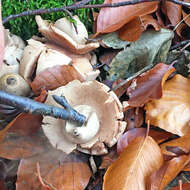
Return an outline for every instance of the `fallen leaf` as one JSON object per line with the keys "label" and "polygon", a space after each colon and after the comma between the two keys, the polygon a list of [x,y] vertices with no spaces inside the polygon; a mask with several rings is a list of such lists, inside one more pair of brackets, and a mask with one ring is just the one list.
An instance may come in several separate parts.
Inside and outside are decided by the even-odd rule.
{"label": "fallen leaf", "polygon": [[72,66],[68,65],[64,65],[62,66],[56,66],[49,68],[46,69],[38,74],[35,78],[31,84],[31,87],[33,91],[35,94],[39,94],[41,91],[42,90],[52,90],[64,85],[73,80],[76,79],[83,81],[83,79]]}
{"label": "fallen leaf", "polygon": [[0,189],[3,190],[8,190],[5,184],[5,180],[7,176],[7,170],[6,165],[1,159],[0,161]]}
{"label": "fallen leaf", "polygon": [[171,2],[165,1],[164,3],[163,1],[163,5],[162,8],[173,26],[175,26],[181,21],[182,13],[182,9],[181,5],[177,5],[177,4]]}
{"label": "fallen leaf", "polygon": [[141,190],[145,190],[147,176],[151,175],[152,172],[158,169],[162,164],[163,160],[161,152],[159,147],[154,140],[150,137],[139,137],[132,141],[124,150],[120,155],[118,159],[109,167],[105,174],[104,179],[103,189],[106,190],[118,190],[129,189],[131,190],[136,189]]}
{"label": "fallen leaf", "polygon": [[161,62],[165,62],[167,57],[167,54],[169,50],[173,36],[173,32],[169,30],[163,29],[159,30],[161,31],[155,31],[151,30],[143,32],[139,40],[130,43],[130,46],[125,48],[122,52],[121,50],[112,61],[110,65],[109,75],[109,79],[114,81],[120,78],[127,78],[141,70],[145,67],[151,64],[155,64]]}
{"label": "fallen leaf", "polygon": [[[160,146],[163,154],[165,155],[172,156],[179,156],[174,153],[176,152],[173,152],[169,151],[170,150],[172,150],[171,147],[174,147],[174,148],[177,147],[181,150],[186,154],[190,153],[190,135],[188,132],[187,134],[179,138],[173,140],[167,141],[169,142],[164,143]],[[169,147],[171,148],[168,150],[168,149],[167,147]]]}
{"label": "fallen leaf", "polygon": [[173,66],[164,64],[162,63],[160,63],[155,66],[155,67],[148,71],[142,74],[138,77],[134,79],[133,79],[131,84],[127,90],[127,94],[129,97],[129,98],[128,102],[129,106],[138,107],[142,106],[149,101],[153,99],[157,99],[161,98],[162,94],[162,88],[165,82],[170,74],[175,71],[175,68]]}
{"label": "fallen leaf", "polygon": [[[158,3],[156,2],[146,2],[140,4],[127,6],[123,6],[115,8],[102,8],[98,16],[97,23],[97,33],[109,33],[117,30],[123,26],[125,24],[129,22],[136,17],[145,15],[153,12],[156,11]],[[121,0],[105,0],[104,3],[104,4],[111,3],[118,3],[123,1]]]}
{"label": "fallen leaf", "polygon": [[135,128],[130,130],[129,130],[122,135],[119,139],[117,143],[117,152],[118,154],[122,153],[123,150],[136,138],[141,137],[145,137],[147,132],[147,129],[143,128]]}
{"label": "fallen leaf", "polygon": [[170,190],[189,190],[190,188],[190,183],[185,183],[183,184],[182,185],[182,189],[180,189],[180,187],[179,186],[175,187],[174,187],[171,189]]}
{"label": "fallen leaf", "polygon": [[[91,172],[87,162],[86,156],[83,154],[78,155],[74,154],[66,155],[61,151],[51,149],[45,153],[38,156],[26,159],[22,159],[20,165],[19,165],[17,181],[16,185],[18,190],[26,190],[30,189],[41,190],[43,186],[38,178],[40,177],[44,184],[55,189],[60,190],[62,189],[67,190],[75,189],[73,190],[84,190],[88,183],[91,176]],[[40,175],[37,172],[37,165],[39,165]]]}
{"label": "fallen leaf", "polygon": [[44,150],[44,143],[48,140],[43,137],[44,138],[38,138],[41,136],[37,136],[37,134],[29,136],[20,136],[15,134],[9,133],[5,136],[4,140],[0,141],[0,157],[8,159],[18,159],[30,157],[43,152]]}
{"label": "fallen leaf", "polygon": [[102,44],[107,47],[109,47],[115,49],[121,49],[127,47],[130,43],[131,42],[121,40],[119,37],[117,32],[112,32],[114,33],[110,33],[106,35],[104,35],[101,37],[102,41],[101,44]]}
{"label": "fallen leaf", "polygon": [[157,100],[153,100],[147,103],[145,107],[146,113],[146,121],[149,120],[151,125],[157,126],[167,131],[177,135],[182,136],[188,133],[189,132],[190,114],[190,104],[189,99],[190,83],[190,79],[188,79],[180,75],[175,75],[172,79],[166,82],[163,88],[163,95],[161,99]]}
{"label": "fallen leaf", "polygon": [[145,16],[140,16],[136,18],[135,18],[120,28],[118,32],[120,39],[124,40],[131,42],[135,41],[139,39],[142,33],[142,32],[146,30],[148,26],[152,26],[156,31],[159,31],[161,28],[157,21],[150,15],[143,15]]}
{"label": "fallen leaf", "polygon": [[138,18],[135,18],[123,26],[119,29],[118,34],[120,39],[126,41],[124,40],[132,42],[138,40],[140,37],[142,32],[144,31],[142,26],[140,17],[136,17]]}
{"label": "fallen leaf", "polygon": [[181,155],[183,156],[176,157],[169,161],[164,163],[162,167],[157,171],[154,172],[148,179],[147,186],[147,190],[163,190],[166,185],[175,178],[178,174],[185,166],[190,160],[190,156],[188,155]]}
{"label": "fallen leaf", "polygon": [[43,116],[41,115],[37,115],[21,113],[21,114],[18,115],[10,127],[8,131],[11,132],[26,136],[28,135],[29,136],[37,132],[41,127]]}

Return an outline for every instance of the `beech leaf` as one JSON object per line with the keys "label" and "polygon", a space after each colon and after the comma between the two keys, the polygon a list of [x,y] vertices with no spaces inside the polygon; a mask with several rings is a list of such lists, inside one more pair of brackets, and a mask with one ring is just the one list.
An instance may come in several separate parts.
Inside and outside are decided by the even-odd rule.
{"label": "beech leaf", "polygon": [[170,151],[173,146],[174,148],[177,147],[183,151],[183,152],[187,154],[188,153],[190,153],[190,135],[188,132],[187,134],[179,138],[173,140],[167,141],[169,142],[164,143],[160,146],[163,154],[170,156],[179,156],[174,153],[176,152],[173,152],[169,151],[167,147],[170,147]]}
{"label": "beech leaf", "polygon": [[[156,2],[145,2],[140,4],[127,6],[122,6],[114,8],[104,8],[100,10],[97,21],[97,33],[109,33],[117,30],[130,21],[136,17],[145,15],[153,12],[156,11],[158,3]],[[105,0],[104,3],[104,4],[111,3],[115,3],[122,2],[122,0]]]}
{"label": "beech leaf", "polygon": [[165,83],[163,89],[163,95],[161,99],[157,100],[153,100],[147,103],[145,107],[146,113],[146,120],[150,120],[150,124],[156,126],[157,126],[167,131],[177,135],[182,136],[188,133],[189,132],[190,116],[190,103],[189,99],[190,97],[189,93],[190,89],[190,79],[188,79],[180,75],[175,75],[173,78]]}
{"label": "beech leaf", "polygon": [[42,91],[41,90],[47,89],[45,90],[53,90],[61,86],[65,85],[69,82],[75,79],[77,79],[81,81],[83,81],[83,78],[78,73],[75,69],[75,68],[69,65],[63,65],[61,66],[56,66],[49,68],[46,69],[38,74],[35,78],[31,84],[32,89],[34,93],[38,94]]}
{"label": "beech leaf", "polygon": [[190,155],[181,155],[183,156],[176,157],[169,161],[164,163],[162,167],[157,171],[154,172],[148,179],[147,186],[147,190],[163,190],[166,185],[175,178],[178,174],[190,160]]}
{"label": "beech leaf", "polygon": [[104,179],[103,189],[106,190],[122,190],[127,189],[134,190],[138,189],[139,190],[145,190],[146,186],[146,178],[154,171],[158,169],[162,164],[163,160],[161,152],[159,147],[154,140],[150,137],[138,137],[129,144],[120,155],[118,159],[109,167],[105,174]]}
{"label": "beech leaf", "polygon": [[[26,159],[22,159],[18,169],[17,186],[17,190],[27,190],[31,189],[40,190],[44,188],[44,183],[47,186],[55,188],[53,189],[62,190],[60,189],[68,190],[72,189],[77,190],[84,190],[88,183],[91,176],[91,172],[87,162],[86,156],[82,154],[77,155],[73,154],[67,155],[60,151],[53,149],[45,152],[44,154]],[[37,174],[37,167],[39,164],[39,171]]]}
{"label": "beech leaf", "polygon": [[171,66],[161,63],[160,63],[155,66],[155,67],[148,71],[144,73],[138,77],[134,79],[133,79],[131,84],[127,90],[127,95],[129,96],[128,105],[134,107],[138,107],[142,106],[149,101],[153,99],[157,99],[161,98],[162,94],[162,88],[165,82],[170,74],[175,71],[175,68],[174,67],[170,65]]}
{"label": "beech leaf", "polygon": [[150,64],[155,64],[159,62],[165,62],[167,57],[167,54],[171,45],[171,41],[173,37],[173,32],[170,30],[162,29],[159,31],[151,31],[153,30],[143,32],[139,40],[130,43],[130,47],[126,47],[123,51],[119,52],[115,58],[111,61],[109,73],[110,74],[109,79],[114,80],[118,79],[119,78],[124,78],[129,77],[139,71],[145,67]]}

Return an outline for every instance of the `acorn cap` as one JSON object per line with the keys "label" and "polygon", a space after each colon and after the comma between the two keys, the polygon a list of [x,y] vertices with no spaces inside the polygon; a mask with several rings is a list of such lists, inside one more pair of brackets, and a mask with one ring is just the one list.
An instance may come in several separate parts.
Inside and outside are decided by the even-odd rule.
{"label": "acorn cap", "polygon": [[[124,131],[126,127],[126,122],[120,120],[124,118],[123,117],[122,106],[118,98],[113,92],[109,92],[109,88],[103,84],[96,81],[89,81],[81,83],[77,79],[64,86],[60,87],[53,91],[49,91],[49,94],[47,98],[46,103],[50,105],[59,106],[51,96],[55,94],[59,96],[64,95],[69,103],[74,109],[78,109],[79,113],[87,114],[87,121],[86,126],[79,127],[75,126],[67,121],[46,116],[44,118],[42,127],[45,134],[49,140],[52,145],[56,148],[68,153],[72,152],[75,148],[85,153],[99,155],[104,154],[108,152],[105,144],[109,147],[113,146]],[[93,122],[89,125],[88,122]]]}

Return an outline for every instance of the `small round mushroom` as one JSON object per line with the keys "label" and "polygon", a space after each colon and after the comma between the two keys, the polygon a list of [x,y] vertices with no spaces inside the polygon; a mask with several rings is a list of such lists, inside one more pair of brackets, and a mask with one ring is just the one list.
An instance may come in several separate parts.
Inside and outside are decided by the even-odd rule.
{"label": "small round mushroom", "polygon": [[99,82],[95,81],[89,81],[81,83],[80,81],[75,80],[64,86],[60,87],[53,91],[49,91],[49,93],[46,102],[48,104],[56,106],[61,106],[56,103],[52,97],[55,94],[59,96],[64,95],[70,105],[80,113],[84,114],[87,118],[86,123],[82,126],[77,126],[71,122],[53,118],[46,116],[44,118],[42,127],[45,134],[51,143],[54,147],[67,153],[69,153],[76,149],[89,154],[99,155],[104,154],[108,152],[105,144],[109,147],[113,146],[117,141],[124,131],[126,127],[126,121],[121,121],[123,118],[122,106],[117,96],[113,92],[109,92],[109,88],[103,84]]}
{"label": "small round mushroom", "polygon": [[99,47],[99,43],[98,42],[94,42],[85,44],[86,40],[84,39],[88,38],[88,36],[87,31],[83,23],[79,21],[78,17],[74,17],[76,21],[76,25],[78,33],[77,35],[76,31],[72,24],[66,19],[65,18],[57,20],[55,24],[54,24],[42,19],[38,14],[35,18],[38,26],[39,31],[49,40],[65,48],[74,53],[79,54],[85,54]]}
{"label": "small round mushroom", "polygon": [[20,96],[28,96],[30,94],[31,90],[27,82],[19,75],[15,73],[10,73],[12,74],[7,74],[3,75],[0,79],[0,90],[6,91],[6,92],[14,94]]}

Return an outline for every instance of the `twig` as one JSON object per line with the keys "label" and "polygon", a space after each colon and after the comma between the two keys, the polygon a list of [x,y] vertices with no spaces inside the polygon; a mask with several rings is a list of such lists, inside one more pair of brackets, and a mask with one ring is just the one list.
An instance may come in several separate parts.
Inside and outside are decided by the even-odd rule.
{"label": "twig", "polygon": [[150,64],[148,65],[136,73],[134,74],[130,77],[124,80],[118,84],[113,88],[110,90],[115,91],[116,90],[131,80],[135,78],[145,72],[152,68],[154,65],[152,64]]}
{"label": "twig", "polygon": [[189,42],[190,44],[190,40],[186,40],[182,41],[171,47],[169,51],[171,51],[179,48],[188,44]]}
{"label": "twig", "polygon": [[[5,91],[0,91],[0,103],[6,104],[18,108],[16,109],[20,109],[22,112],[34,114],[38,114],[47,116],[51,116],[53,117],[71,121],[76,123],[80,126],[84,124],[86,120],[86,117],[75,110],[69,105],[65,98],[62,98],[62,104],[66,104],[65,109],[41,103],[25,97],[18,96],[4,92]],[[56,100],[59,105],[61,97],[55,96],[54,95],[55,102]]]}

